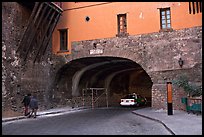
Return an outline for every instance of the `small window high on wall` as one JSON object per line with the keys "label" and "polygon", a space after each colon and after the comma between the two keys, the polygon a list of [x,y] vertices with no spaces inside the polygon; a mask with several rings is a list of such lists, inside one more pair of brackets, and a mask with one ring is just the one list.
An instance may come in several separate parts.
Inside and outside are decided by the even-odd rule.
{"label": "small window high on wall", "polygon": [[67,51],[68,49],[67,50],[68,36],[68,29],[61,29],[59,30],[60,34],[60,51]]}
{"label": "small window high on wall", "polygon": [[203,13],[202,12],[202,1],[198,1],[200,2],[189,2],[189,14]]}
{"label": "small window high on wall", "polygon": [[118,32],[117,36],[126,36],[127,34],[127,23],[126,14],[118,14],[117,17]]}
{"label": "small window high on wall", "polygon": [[160,10],[160,15],[161,29],[171,29],[171,15],[170,8],[163,8],[161,9]]}

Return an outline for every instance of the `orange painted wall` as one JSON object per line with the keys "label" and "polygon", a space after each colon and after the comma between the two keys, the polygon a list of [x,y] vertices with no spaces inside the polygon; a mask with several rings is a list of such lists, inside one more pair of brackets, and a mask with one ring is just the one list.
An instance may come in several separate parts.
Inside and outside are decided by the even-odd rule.
{"label": "orange painted wall", "polygon": [[[189,14],[189,7],[188,2],[63,2],[63,13],[59,21],[53,34],[52,45],[53,43],[53,52],[60,54],[70,54],[72,51],[68,52],[58,53],[60,44],[59,37],[59,33],[58,29],[68,28],[68,49],[71,49],[71,42],[75,41],[88,40],[98,39],[105,38],[116,37],[117,31],[117,14],[122,14],[127,13],[127,31],[130,35],[147,34],[145,33],[159,32],[160,28],[160,12],[158,8],[163,8],[170,7],[171,11],[171,25],[174,30],[193,27],[196,26],[202,26],[202,13],[193,14]],[[90,21],[86,23],[85,19],[86,15],[90,17]]]}

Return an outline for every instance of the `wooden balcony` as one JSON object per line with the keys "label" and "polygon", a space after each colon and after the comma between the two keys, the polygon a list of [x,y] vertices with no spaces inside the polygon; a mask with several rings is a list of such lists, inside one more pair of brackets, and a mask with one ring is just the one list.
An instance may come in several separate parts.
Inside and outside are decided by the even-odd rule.
{"label": "wooden balcony", "polygon": [[31,15],[28,22],[27,27],[20,42],[18,46],[17,53],[19,53],[21,58],[25,61],[27,60],[29,54],[35,56],[32,58],[34,64],[37,60],[39,63],[41,59],[43,55],[44,55],[50,40],[52,36],[52,34],[61,15],[63,10],[59,6],[52,2],[34,2],[34,3]]}

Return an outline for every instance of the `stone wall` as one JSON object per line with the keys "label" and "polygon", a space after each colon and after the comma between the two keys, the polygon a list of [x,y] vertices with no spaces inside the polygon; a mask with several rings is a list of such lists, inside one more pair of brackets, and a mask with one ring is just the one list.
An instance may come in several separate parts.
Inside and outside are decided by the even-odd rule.
{"label": "stone wall", "polygon": [[[152,88],[152,107],[156,109],[167,109],[167,85],[165,84],[154,84]],[[185,110],[185,105],[181,103],[181,97],[185,96],[185,94],[183,90],[176,87],[173,87],[172,96],[173,97],[172,100],[173,109],[178,110]]]}
{"label": "stone wall", "polygon": [[[163,71],[180,69],[178,62],[180,56],[184,60],[184,64],[183,69],[191,68],[197,64],[202,62],[201,58],[202,38],[202,27],[196,27],[192,28],[184,29],[180,30],[176,30],[169,32],[163,32],[147,34],[117,38],[119,37],[111,38],[101,39],[81,41],[77,42],[72,42],[72,54],[66,59],[71,60],[83,57],[108,56],[123,57],[134,61],[139,64],[148,72]],[[96,54],[90,54],[90,50],[94,49],[101,49],[104,53]]]}
{"label": "stone wall", "polygon": [[[3,117],[6,116],[23,115],[23,105],[21,102],[23,98],[27,93],[36,94],[39,101],[39,110],[47,109],[53,107],[51,100],[53,96],[52,88],[53,88],[52,84],[55,78],[55,75],[58,69],[65,63],[64,60],[59,57],[55,56],[52,57],[51,48],[51,42],[48,47],[47,51],[43,57],[42,61],[38,63],[33,64],[33,60],[31,60],[33,53],[29,54],[27,62],[23,62],[22,60],[16,52],[20,41],[27,26],[28,20],[31,14],[31,9],[28,9],[24,6],[23,6],[16,2],[3,2],[2,5],[2,113]],[[55,57],[55,61],[51,60]]]}
{"label": "stone wall", "polygon": [[[171,81],[177,78],[182,75],[186,75],[191,82],[195,83],[202,84],[202,45],[202,27],[196,27],[192,28],[188,28],[179,30],[174,30],[170,32],[163,32],[147,34],[117,38],[111,38],[91,40],[72,42],[72,51],[71,58],[67,58],[68,60],[73,59],[84,57],[107,56],[121,57],[129,59],[134,61],[140,65],[147,73],[151,78],[153,85],[151,91],[152,103],[152,107],[157,108],[162,108],[167,109],[166,90],[166,82]],[[181,97],[185,95],[181,89],[176,89],[175,85],[173,88],[173,109],[185,109],[181,101]],[[90,54],[90,50],[95,50],[97,49],[104,52],[97,54]],[[184,60],[184,65],[180,68],[178,61],[180,57]],[[133,90],[139,88],[137,87],[135,88],[129,87]]]}
{"label": "stone wall", "polygon": [[[162,108],[166,109],[167,107],[167,95],[166,97],[167,91],[167,87],[166,83],[169,81],[175,80],[181,76],[182,75],[183,75],[187,76],[190,82],[200,85],[202,85],[202,65],[201,63],[197,63],[193,68],[185,69],[180,69],[172,71],[154,72],[154,74],[152,74],[152,78],[153,76],[155,81],[152,87],[152,107],[157,108]],[[174,109],[185,110],[185,108],[184,104],[181,103],[181,98],[187,95],[182,88],[178,88],[176,85],[172,84],[173,91],[173,107]]]}
{"label": "stone wall", "polygon": [[2,5],[2,111],[4,112],[5,109],[10,110],[17,112],[18,109],[22,110],[19,96],[22,97],[17,94],[18,89],[17,86],[20,82],[20,73],[21,69],[20,65],[20,61],[16,53],[17,47],[18,47],[18,43],[22,37],[22,33],[25,29],[26,28],[26,24],[30,15],[28,14],[30,14],[29,10],[26,9],[21,7],[20,5],[15,2],[3,2]]}

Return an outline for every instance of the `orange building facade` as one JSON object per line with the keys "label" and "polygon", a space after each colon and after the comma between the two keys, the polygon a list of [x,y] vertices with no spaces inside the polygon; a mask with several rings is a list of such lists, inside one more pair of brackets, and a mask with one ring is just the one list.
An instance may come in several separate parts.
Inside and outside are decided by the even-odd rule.
{"label": "orange building facade", "polygon": [[62,15],[55,29],[53,34],[52,45],[53,53],[58,55],[67,54],[71,54],[71,43],[76,41],[91,40],[97,39],[119,37],[125,35],[135,35],[146,34],[155,32],[177,30],[181,29],[194,27],[198,26],[202,26],[202,17],[201,2],[192,2],[62,2],[61,4],[63,11]]}

